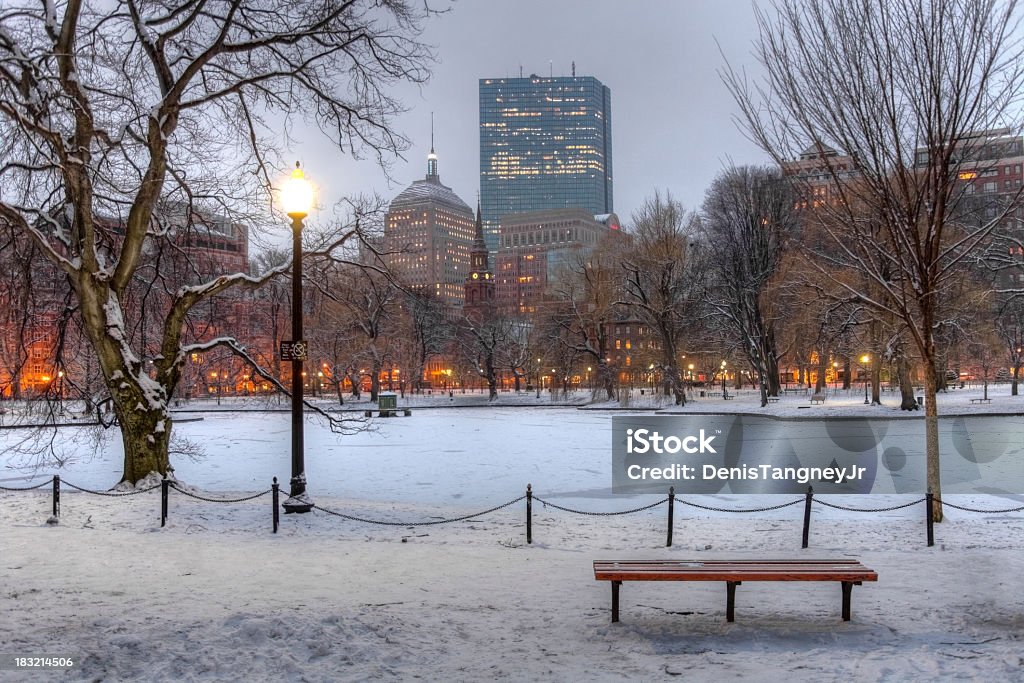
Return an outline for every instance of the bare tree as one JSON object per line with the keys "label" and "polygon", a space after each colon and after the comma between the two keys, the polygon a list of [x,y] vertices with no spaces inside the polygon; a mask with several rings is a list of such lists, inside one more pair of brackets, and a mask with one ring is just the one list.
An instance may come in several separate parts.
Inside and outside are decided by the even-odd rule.
{"label": "bare tree", "polygon": [[399,291],[385,274],[371,267],[362,267],[357,264],[345,263],[328,275],[329,283],[320,291],[337,306],[336,319],[343,321],[338,331],[342,334],[351,336],[359,351],[357,359],[362,360],[370,380],[370,401],[377,401],[380,390],[380,376],[390,357],[392,340],[391,329],[395,321]]}
{"label": "bare tree", "polygon": [[276,167],[281,168],[278,131],[303,115],[351,153],[367,150],[381,160],[405,145],[389,123],[401,107],[386,90],[394,81],[424,82],[431,53],[415,39],[427,9],[411,0],[349,1],[300,5],[284,0],[138,3],[134,1],[46,3],[11,0],[0,13],[0,216],[32,240],[70,279],[83,323],[96,354],[120,424],[125,452],[123,480],[134,482],[153,472],[167,472],[171,428],[166,405],[179,380],[190,349],[234,344],[229,336],[190,346],[181,341],[188,313],[202,301],[234,287],[256,287],[284,270],[279,267],[258,278],[243,274],[223,275],[174,291],[163,309],[152,376],[130,334],[135,310],[127,308],[128,291],[149,249],[174,237],[175,229],[161,220],[160,205],[176,204],[241,218],[253,200],[267,205]]}
{"label": "bare tree", "polygon": [[500,346],[497,361],[499,367],[510,374],[514,383],[514,391],[518,394],[521,390],[522,381],[525,376],[528,383],[529,369],[531,365],[531,351],[533,347],[532,341],[537,335],[536,323],[541,319],[535,312],[532,319],[521,316],[507,316],[507,334],[504,343]]}
{"label": "bare tree", "polygon": [[654,364],[670,387],[676,405],[684,405],[686,384],[683,363],[685,343],[695,339],[694,329],[698,324],[704,273],[696,242],[696,218],[668,193],[663,197],[657,192],[632,215],[633,246],[623,265],[626,271],[623,302],[635,318],[655,331],[658,347],[657,360]]}
{"label": "bare tree", "polygon": [[[723,78],[741,107],[740,121],[753,140],[782,165],[810,147],[825,157],[824,169],[837,193],[813,214],[819,217],[826,248],[813,250],[812,262],[855,300],[903,320],[925,367],[927,485],[937,495],[941,495],[936,388],[938,303],[1003,217],[996,216],[980,225],[967,226],[952,219],[964,188],[958,182],[958,169],[971,161],[972,146],[985,142],[978,133],[1005,125],[1020,95],[1023,68],[1016,3],[995,0],[873,3],[838,0],[776,0],[773,13],[758,9],[759,36],[754,53],[767,72],[761,84],[749,85],[743,74],[728,68]],[[850,169],[842,169],[828,162],[828,149],[849,155]],[[861,278],[847,278],[841,273],[852,268]],[[941,504],[934,509],[941,520]]]}
{"label": "bare tree", "polygon": [[507,320],[490,310],[487,314],[479,313],[467,316],[459,324],[459,346],[464,361],[473,374],[486,382],[490,401],[497,399],[497,372],[500,352],[506,343],[510,327]]}
{"label": "bare tree", "polygon": [[428,291],[406,291],[403,296],[405,317],[404,315],[403,334],[411,344],[410,355],[410,380],[414,383],[411,389],[422,394],[424,372],[430,359],[443,353],[446,344],[452,336],[452,329],[446,320],[443,302]]}
{"label": "bare tree", "polygon": [[795,198],[788,184],[777,169],[750,167],[734,167],[721,172],[707,192],[703,208],[704,245],[710,251],[706,263],[713,274],[708,291],[708,303],[721,319],[758,375],[762,406],[768,406],[768,396],[777,396],[780,388],[777,331],[784,307],[780,290],[769,288],[779,267],[786,241],[796,232]]}
{"label": "bare tree", "polygon": [[1004,302],[997,318],[996,331],[1003,344],[1009,364],[1011,373],[1011,395],[1015,396],[1019,394],[1019,387],[1021,376],[1021,369],[1024,364],[1024,298],[1018,297],[1013,297]]}
{"label": "bare tree", "polygon": [[553,313],[558,325],[564,333],[553,337],[553,341],[569,346],[582,355],[585,362],[596,364],[598,382],[604,390],[608,401],[615,397],[616,376],[615,369],[610,361],[612,327],[616,320],[620,306],[622,277],[621,260],[623,253],[622,235],[607,234],[592,252],[578,255],[565,274],[557,279],[553,288],[556,298],[562,302]]}

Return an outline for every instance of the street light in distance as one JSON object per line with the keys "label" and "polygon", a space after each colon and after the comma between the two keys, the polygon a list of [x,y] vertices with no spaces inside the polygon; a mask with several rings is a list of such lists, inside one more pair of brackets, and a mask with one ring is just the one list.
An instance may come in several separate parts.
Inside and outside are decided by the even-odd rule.
{"label": "street light in distance", "polygon": [[869,355],[866,354],[861,357],[861,362],[865,369],[865,373],[864,388],[865,392],[864,405],[870,405],[868,397],[869,365],[871,359]]}

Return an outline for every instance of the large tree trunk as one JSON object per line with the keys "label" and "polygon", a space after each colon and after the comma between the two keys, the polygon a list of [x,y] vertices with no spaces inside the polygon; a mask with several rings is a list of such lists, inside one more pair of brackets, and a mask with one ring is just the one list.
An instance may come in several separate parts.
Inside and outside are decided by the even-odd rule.
{"label": "large tree trunk", "polygon": [[[163,475],[169,473],[169,447],[171,432],[171,420],[167,410],[166,389],[144,373],[142,362],[134,356],[127,343],[128,337],[118,298],[108,288],[86,276],[74,283],[78,290],[84,327],[97,354],[106,386],[110,394],[121,431],[124,450],[124,463],[122,481],[134,484],[153,472]],[[176,381],[166,380],[172,391]]]}
{"label": "large tree trunk", "polygon": [[772,352],[766,360],[766,371],[767,375],[766,380],[767,392],[767,396],[778,397],[781,390],[780,374],[778,358],[773,349]]}
{"label": "large tree trunk", "polygon": [[681,369],[674,364],[673,357],[665,357],[664,355],[662,360],[666,377],[666,394],[670,391],[674,399],[675,405],[686,405],[685,386]]}
{"label": "large tree trunk", "polygon": [[[925,415],[926,435],[927,487],[934,495],[936,499],[941,500],[940,461],[938,416],[936,400],[938,386],[937,375],[933,358],[925,358]],[[941,502],[934,502],[933,507],[934,520],[939,523],[943,519]]]}
{"label": "large tree trunk", "polygon": [[904,354],[900,351],[895,358],[901,395],[901,410],[908,411],[917,411],[919,408],[914,392],[913,381],[911,375],[910,363]]}
{"label": "large tree trunk", "polygon": [[598,366],[599,377],[606,394],[606,399],[610,401],[615,398],[615,384],[612,371],[603,357],[599,359]]}
{"label": "large tree trunk", "polygon": [[[125,457],[124,466],[123,481],[134,484],[152,473],[166,474],[170,472],[169,455],[169,447],[171,431],[171,419],[164,408],[142,410],[127,408],[121,401],[114,401],[114,410],[120,424]],[[136,408],[143,405],[142,401],[138,401]]]}
{"label": "large tree trunk", "polygon": [[373,359],[371,366],[371,370],[370,401],[374,403],[378,401],[379,395],[381,389],[380,382],[380,375],[383,363],[377,359]]}
{"label": "large tree trunk", "polygon": [[488,387],[489,402],[496,399],[498,395],[497,384],[497,376],[495,368],[493,350],[491,350],[486,357],[486,379]]}
{"label": "large tree trunk", "polygon": [[881,405],[880,381],[881,379],[881,362],[880,364],[877,354],[872,363],[871,372],[871,379],[872,383],[871,394],[871,399],[872,405]]}
{"label": "large tree trunk", "polygon": [[815,386],[815,393],[821,393],[827,390],[826,376],[828,364],[827,362],[828,356],[825,349],[820,349],[818,355],[818,364],[816,381]]}

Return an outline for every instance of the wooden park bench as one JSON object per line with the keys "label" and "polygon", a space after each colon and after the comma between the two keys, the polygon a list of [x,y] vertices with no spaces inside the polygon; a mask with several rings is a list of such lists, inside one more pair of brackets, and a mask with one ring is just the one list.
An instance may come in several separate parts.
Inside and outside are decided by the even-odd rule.
{"label": "wooden park bench", "polygon": [[779,401],[779,397],[776,397],[770,396],[766,398],[769,403],[775,403]]}
{"label": "wooden park bench", "polygon": [[734,622],[735,588],[744,581],[836,581],[842,583],[842,619],[849,622],[852,585],[860,585],[864,581],[877,581],[877,573],[864,566],[856,559],[841,558],[828,560],[818,559],[762,560],[717,560],[593,561],[595,579],[611,581],[612,593],[612,622],[619,622],[619,589],[622,581],[725,581],[727,589],[726,617],[728,622]]}
{"label": "wooden park bench", "polygon": [[723,399],[726,400],[732,400],[736,397],[734,395],[727,393],[729,392],[724,392],[723,395]]}
{"label": "wooden park bench", "polygon": [[811,404],[814,405],[815,403],[822,404],[825,402],[826,398],[825,394],[820,393],[816,393],[811,396]]}
{"label": "wooden park bench", "polygon": [[989,398],[974,398],[970,399],[971,404],[978,403],[991,403],[991,399]]}

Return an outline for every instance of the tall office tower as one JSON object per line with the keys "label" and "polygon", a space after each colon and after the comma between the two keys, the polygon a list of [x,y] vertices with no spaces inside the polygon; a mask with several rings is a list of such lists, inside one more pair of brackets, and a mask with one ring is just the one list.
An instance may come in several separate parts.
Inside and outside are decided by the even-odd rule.
{"label": "tall office tower", "polygon": [[431,292],[448,306],[461,307],[464,297],[464,282],[470,266],[470,251],[474,237],[475,223],[472,209],[449,188],[441,183],[438,172],[437,157],[432,148],[428,158],[426,179],[415,181],[392,201],[386,214],[384,235],[385,261],[404,283],[412,287]]}
{"label": "tall office tower", "polygon": [[498,248],[499,219],[508,214],[562,208],[580,208],[592,215],[613,213],[611,110],[610,90],[594,77],[543,77],[532,75],[526,78],[480,79],[479,84],[480,108],[480,191],[486,243],[493,255]]}

